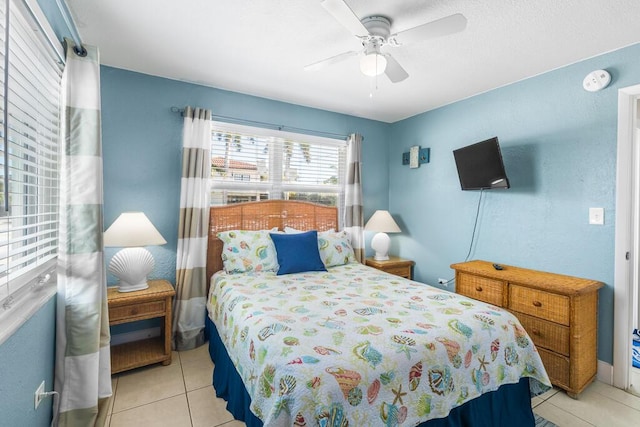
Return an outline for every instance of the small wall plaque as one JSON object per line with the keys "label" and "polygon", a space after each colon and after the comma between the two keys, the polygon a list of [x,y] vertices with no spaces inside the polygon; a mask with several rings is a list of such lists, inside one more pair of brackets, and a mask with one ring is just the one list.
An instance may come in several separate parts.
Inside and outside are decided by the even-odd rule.
{"label": "small wall plaque", "polygon": [[409,152],[402,153],[402,165],[409,165],[410,168],[417,168],[421,164],[429,162],[430,158],[430,148],[420,148],[420,146],[412,146]]}

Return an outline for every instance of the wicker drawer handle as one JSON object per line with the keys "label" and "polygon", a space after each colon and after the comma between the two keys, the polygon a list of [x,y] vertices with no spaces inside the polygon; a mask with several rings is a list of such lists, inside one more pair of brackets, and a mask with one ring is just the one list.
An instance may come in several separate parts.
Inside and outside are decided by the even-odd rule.
{"label": "wicker drawer handle", "polygon": [[536,307],[542,307],[542,303],[538,301],[533,301],[532,305],[533,304]]}
{"label": "wicker drawer handle", "polygon": [[138,313],[138,308],[133,308],[130,310],[130,314],[133,315],[137,315]]}
{"label": "wicker drawer handle", "polygon": [[483,290],[484,289],[480,286],[476,286],[475,290],[478,292],[482,292]]}
{"label": "wicker drawer handle", "polygon": [[540,336],[540,332],[537,328],[533,328],[531,331],[533,335],[538,336]]}

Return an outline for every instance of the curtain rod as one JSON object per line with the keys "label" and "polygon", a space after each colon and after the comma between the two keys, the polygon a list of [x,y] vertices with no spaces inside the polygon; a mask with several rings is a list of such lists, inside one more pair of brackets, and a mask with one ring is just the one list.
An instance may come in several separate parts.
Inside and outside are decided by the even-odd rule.
{"label": "curtain rod", "polygon": [[87,50],[83,46],[83,44],[72,16],[70,10],[69,10],[65,0],[56,0],[57,6],[68,29],[71,34],[71,37],[75,44],[74,51],[78,56],[83,57],[87,56]]}
{"label": "curtain rod", "polygon": [[[219,119],[226,122],[232,122],[238,124],[244,124],[275,129],[281,131],[288,131],[308,134],[316,136],[320,136],[331,137],[335,139],[340,139],[347,140],[348,135],[315,130],[284,125],[281,125],[270,123],[238,118],[226,116],[216,115],[212,114],[212,119]],[[169,109],[174,113],[179,113],[184,116],[184,109],[174,106]]]}

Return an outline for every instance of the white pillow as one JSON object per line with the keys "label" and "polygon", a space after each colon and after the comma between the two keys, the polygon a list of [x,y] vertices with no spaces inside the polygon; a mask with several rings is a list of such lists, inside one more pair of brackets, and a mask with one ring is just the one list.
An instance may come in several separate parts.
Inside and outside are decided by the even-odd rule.
{"label": "white pillow", "polygon": [[318,233],[318,244],[321,258],[323,261],[326,267],[336,266],[356,262],[355,254],[351,245],[349,235],[345,230],[337,232],[333,230],[329,230],[327,231]]}
{"label": "white pillow", "polygon": [[304,231],[299,230],[289,227],[284,227],[284,232],[287,234],[298,234],[303,232]]}
{"label": "white pillow", "polygon": [[252,271],[277,271],[278,267],[275,247],[271,238],[268,230],[253,231],[245,230],[229,230],[231,231],[220,232],[216,235],[221,239],[223,243],[222,259],[224,268],[227,273],[240,273]]}

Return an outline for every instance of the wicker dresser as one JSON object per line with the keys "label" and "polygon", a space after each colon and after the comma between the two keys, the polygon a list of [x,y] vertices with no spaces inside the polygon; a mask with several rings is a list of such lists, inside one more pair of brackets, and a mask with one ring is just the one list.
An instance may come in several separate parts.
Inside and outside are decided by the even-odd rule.
{"label": "wicker dresser", "polygon": [[536,345],[550,379],[554,385],[567,391],[568,395],[575,398],[595,377],[597,370],[597,312],[598,290],[603,284],[597,281],[503,265],[503,270],[496,270],[491,262],[481,261],[472,261],[450,265],[456,272],[456,293],[506,308],[516,315]]}

